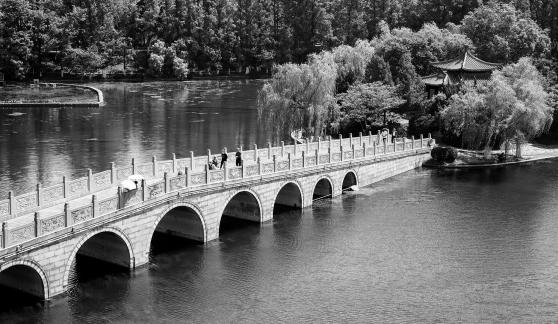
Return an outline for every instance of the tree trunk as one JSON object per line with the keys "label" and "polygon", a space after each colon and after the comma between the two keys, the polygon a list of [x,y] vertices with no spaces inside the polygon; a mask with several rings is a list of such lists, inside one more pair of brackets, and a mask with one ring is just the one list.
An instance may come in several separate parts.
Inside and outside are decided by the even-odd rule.
{"label": "tree trunk", "polygon": [[521,141],[519,137],[516,137],[516,158],[520,158],[522,157],[521,150]]}

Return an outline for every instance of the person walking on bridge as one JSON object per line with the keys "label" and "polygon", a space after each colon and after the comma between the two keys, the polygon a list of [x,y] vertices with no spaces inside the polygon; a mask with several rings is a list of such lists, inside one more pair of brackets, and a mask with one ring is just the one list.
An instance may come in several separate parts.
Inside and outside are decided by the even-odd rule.
{"label": "person walking on bridge", "polygon": [[241,153],[242,155],[240,148],[237,148],[236,157],[236,166],[242,166],[242,160]]}
{"label": "person walking on bridge", "polygon": [[224,168],[222,167],[225,166],[226,168],[226,164],[228,157],[228,156],[225,150],[223,150],[221,156],[221,160],[220,169]]}

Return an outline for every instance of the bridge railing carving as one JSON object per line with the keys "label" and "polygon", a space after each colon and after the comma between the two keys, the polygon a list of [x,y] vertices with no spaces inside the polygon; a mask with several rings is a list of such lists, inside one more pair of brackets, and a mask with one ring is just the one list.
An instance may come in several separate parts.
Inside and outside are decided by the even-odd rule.
{"label": "bridge railing carving", "polygon": [[[122,209],[189,187],[198,187],[214,183],[219,183],[329,164],[408,151],[427,147],[431,138],[405,139],[382,138],[377,135],[364,136],[336,139],[320,140],[316,142],[275,147],[242,151],[242,166],[232,166],[236,152],[228,152],[230,165],[218,170],[209,170],[208,162],[214,157],[210,154],[196,157],[190,151],[190,158],[177,159],[173,153],[173,160],[158,161],[154,156],[151,163],[137,164],[132,160],[132,166],[116,167],[113,163],[110,170],[93,174],[91,170],[87,171],[87,176],[70,181],[63,178],[62,183],[44,188],[38,185],[36,191],[16,196],[10,193],[8,199],[0,200],[0,220],[3,221],[0,233],[0,248],[5,248],[83,221],[116,212]],[[145,176],[138,189],[126,192],[119,187],[112,195],[104,195],[102,200],[98,200],[96,192],[116,187],[120,181],[135,173]],[[91,194],[91,204],[75,206],[71,199],[83,197]],[[41,215],[41,209],[54,208],[60,206],[60,213]]]}

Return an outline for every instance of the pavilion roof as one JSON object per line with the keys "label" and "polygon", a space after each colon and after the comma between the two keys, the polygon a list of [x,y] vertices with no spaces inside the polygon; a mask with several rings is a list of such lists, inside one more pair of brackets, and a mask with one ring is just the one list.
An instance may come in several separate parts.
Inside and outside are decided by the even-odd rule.
{"label": "pavilion roof", "polygon": [[496,63],[492,63],[484,61],[471,54],[468,50],[456,58],[444,61],[436,62],[432,62],[431,65],[442,70],[447,71],[457,71],[480,72],[487,72],[492,71],[500,67],[503,64]]}

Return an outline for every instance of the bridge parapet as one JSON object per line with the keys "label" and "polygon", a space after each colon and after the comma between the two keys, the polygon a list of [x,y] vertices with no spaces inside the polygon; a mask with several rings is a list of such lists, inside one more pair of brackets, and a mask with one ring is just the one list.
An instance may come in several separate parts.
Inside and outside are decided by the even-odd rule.
{"label": "bridge parapet", "polygon": [[[90,169],[85,177],[69,181],[64,178],[61,184],[45,188],[38,186],[34,192],[16,196],[10,193],[9,198],[0,202],[0,218],[3,222],[0,237],[0,248],[7,248],[90,219],[114,213],[122,209],[156,199],[168,194],[189,188],[200,189],[214,184],[241,181],[258,177],[266,177],[295,170],[306,170],[311,171],[325,166],[359,160],[374,159],[378,156],[386,156],[426,148],[431,138],[407,139],[381,141],[379,136],[370,134],[366,136],[321,140],[315,142],[274,147],[242,151],[243,162],[241,166],[227,166],[219,170],[209,170],[208,163],[212,158],[211,154],[195,157],[192,152],[189,158],[177,159],[174,154],[171,160],[159,161],[154,157],[151,163],[136,164],[135,159],[130,166],[117,167],[112,163],[111,169],[94,174]],[[146,178],[136,190],[125,192],[118,186],[118,182],[137,172]],[[236,153],[231,151],[231,161]]]}

